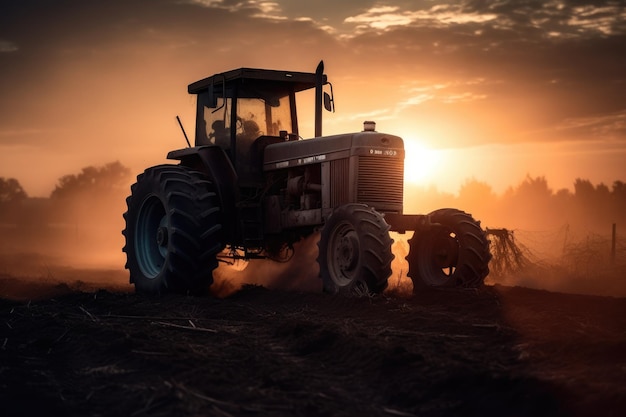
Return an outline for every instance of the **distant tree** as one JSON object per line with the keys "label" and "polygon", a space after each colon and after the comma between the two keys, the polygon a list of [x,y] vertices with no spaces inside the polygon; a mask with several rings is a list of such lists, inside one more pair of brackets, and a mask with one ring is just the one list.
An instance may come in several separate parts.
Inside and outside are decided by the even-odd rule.
{"label": "distant tree", "polygon": [[482,200],[486,199],[490,200],[496,197],[491,186],[485,182],[479,181],[474,178],[470,178],[465,180],[465,181],[461,186],[459,190],[459,199],[476,200]]}
{"label": "distant tree", "polygon": [[121,219],[125,204],[125,198],[129,191],[130,169],[124,166],[119,162],[113,162],[100,167],[91,166],[83,168],[79,174],[66,175],[60,178],[56,187],[50,195],[51,209],[49,215],[50,221],[65,223],[69,222],[76,223],[101,223],[106,220]]}
{"label": "distant tree", "polygon": [[612,200],[613,200],[610,189],[603,183],[601,183],[596,186],[595,191],[595,204],[598,205],[599,213],[601,216],[605,216],[612,217],[612,209],[614,205]]}
{"label": "distant tree", "polygon": [[596,192],[594,185],[588,180],[584,180],[580,178],[577,178],[574,183],[575,197],[579,200],[585,202],[592,202],[595,198]]}
{"label": "distant tree", "polygon": [[121,189],[125,189],[130,175],[130,169],[122,165],[120,162],[116,161],[100,167],[89,166],[82,169],[81,173],[74,175],[66,175],[60,178],[57,185],[51,194],[51,199],[63,199],[89,195],[93,196],[106,195]]}
{"label": "distant tree", "polygon": [[533,178],[528,174],[524,181],[516,188],[515,193],[518,198],[535,202],[539,202],[550,198],[553,194],[552,190],[548,186],[548,182],[544,176]]}
{"label": "distant tree", "polygon": [[466,179],[459,189],[458,198],[459,207],[465,210],[473,212],[478,212],[485,217],[485,213],[493,211],[495,209],[494,205],[496,201],[497,197],[490,185],[484,182],[472,178],[470,179]]}
{"label": "distant tree", "polygon": [[570,207],[574,197],[570,190],[565,188],[559,190],[554,194],[553,199],[557,207],[564,210]]}
{"label": "distant tree", "polygon": [[601,183],[595,186],[588,180],[577,178],[574,184],[574,201],[579,223],[585,225],[588,229],[600,232],[605,232],[610,229],[610,225],[618,218],[623,218],[622,210],[620,210],[614,192],[620,188],[619,182],[613,186],[613,193],[606,184]]}
{"label": "distant tree", "polygon": [[17,180],[13,178],[6,178],[0,177],[0,204],[10,204],[22,201],[26,199],[27,195],[23,188]]}
{"label": "distant tree", "polygon": [[622,181],[618,180],[613,183],[612,188],[612,193],[619,199],[625,199],[626,201],[626,184]]}
{"label": "distant tree", "polygon": [[516,187],[511,187],[507,189],[502,199],[502,209],[510,219],[509,227],[514,227],[532,229],[545,228],[563,221],[563,217],[558,207],[554,204],[555,200],[553,192],[549,187],[547,180],[543,176],[534,178],[529,175]]}
{"label": "distant tree", "polygon": [[601,196],[603,197],[607,197],[610,195],[611,191],[610,191],[608,186],[603,183],[601,183],[596,186],[596,193]]}
{"label": "distant tree", "polygon": [[556,198],[564,200],[570,199],[572,198],[572,194],[568,189],[564,188],[559,190],[554,194]]}
{"label": "distant tree", "polygon": [[613,200],[614,200],[617,206],[622,207],[626,207],[626,183],[618,180],[613,183],[611,192]]}

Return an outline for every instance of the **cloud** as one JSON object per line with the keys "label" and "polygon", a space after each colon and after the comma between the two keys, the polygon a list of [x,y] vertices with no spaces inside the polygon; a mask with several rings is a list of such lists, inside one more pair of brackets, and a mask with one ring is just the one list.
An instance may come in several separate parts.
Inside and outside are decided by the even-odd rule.
{"label": "cloud", "polygon": [[201,6],[207,8],[223,9],[234,13],[248,10],[251,11],[250,17],[272,20],[287,20],[287,18],[284,14],[279,3],[272,1],[246,0],[239,0],[235,1],[229,0],[188,0],[189,4]]}
{"label": "cloud", "polygon": [[411,23],[415,20],[411,16],[411,12],[400,12],[398,7],[384,6],[386,7],[373,7],[364,13],[354,16],[349,17],[344,20],[345,23],[356,23],[358,28],[363,29],[369,27],[376,29],[385,29],[392,26],[403,26]]}
{"label": "cloud", "polygon": [[[235,15],[239,15],[246,14],[247,18],[295,24],[304,23],[324,32],[333,35],[339,33],[339,26],[328,24],[328,19],[324,18],[321,20],[316,19],[299,11],[289,10],[285,10],[285,7],[290,8],[293,4],[277,1],[243,0],[186,0],[186,3],[210,9],[217,9],[226,10]],[[337,4],[330,4],[335,11]],[[299,2],[296,6],[303,6]]]}
{"label": "cloud", "polygon": [[274,2],[260,1],[254,1],[250,0],[250,5],[253,6],[258,7],[259,12],[252,15],[252,17],[259,18],[274,20],[285,20],[288,18],[282,14],[282,10],[278,3]]}
{"label": "cloud", "polygon": [[437,27],[443,27],[455,24],[480,23],[487,22],[496,19],[497,15],[492,13],[464,12],[462,6],[450,4],[434,5],[430,9],[424,10],[403,10],[398,6],[379,6],[373,7],[363,13],[345,18],[344,23],[355,24],[358,31],[363,31],[368,29],[381,30],[385,30],[392,27],[401,26],[419,25]]}
{"label": "cloud", "polygon": [[626,135],[626,108],[624,110],[610,114],[573,118],[567,118],[553,128],[554,131],[559,131],[582,136],[589,139],[597,139],[614,140],[622,138]]}
{"label": "cloud", "polygon": [[[489,83],[470,85],[450,91],[447,97],[404,88],[402,102],[412,105],[439,102],[460,104],[480,100],[485,109],[500,112],[507,108],[516,108],[508,117],[520,119],[520,129],[524,124],[555,125],[565,119],[615,112],[626,108],[626,59],[626,28],[623,24],[626,5],[614,1],[578,2],[576,7],[560,1],[529,1],[520,2],[500,2],[466,1],[457,5],[443,4],[419,10],[420,3],[371,8],[351,19],[352,24],[360,25],[360,31],[351,35],[348,45],[355,54],[368,60],[368,76],[377,72],[388,73],[393,68],[394,80],[420,80],[426,85],[461,83],[471,79],[488,79]],[[372,25],[378,22],[385,28],[376,30]],[[403,21],[396,16],[404,17],[408,23],[396,24]]]}
{"label": "cloud", "polygon": [[39,128],[27,127],[29,128],[17,129],[0,129],[0,139],[3,143],[8,141],[6,139],[12,139],[8,142],[10,142],[14,139],[21,138],[28,136],[41,135],[50,132],[45,129]]}
{"label": "cloud", "polygon": [[214,7],[217,8],[225,8],[226,6],[224,0],[188,0],[188,3],[197,5],[210,8]]}
{"label": "cloud", "polygon": [[604,35],[609,35],[616,34],[619,29],[619,23],[626,21],[626,9],[625,5],[613,4],[600,7],[595,7],[591,5],[586,5],[573,8],[570,16],[568,20],[568,24],[580,33],[600,33]]}
{"label": "cloud", "polygon": [[433,106],[462,104],[466,104],[487,99],[489,95],[480,92],[481,85],[485,83],[485,80],[476,79],[465,82],[453,82],[442,84],[431,84],[421,83],[416,86],[405,86],[405,99],[398,102],[393,108],[391,114],[395,117],[401,118],[407,111],[411,112],[412,108],[419,107],[421,112],[424,106]]}
{"label": "cloud", "polygon": [[379,109],[367,112],[361,113],[355,113],[346,119],[352,121],[357,120],[385,120],[391,118],[393,114],[393,109],[387,108]]}
{"label": "cloud", "polygon": [[626,20],[626,5],[616,0],[581,1],[576,5],[567,4],[561,0],[540,1],[532,0],[521,2],[487,2],[475,0],[467,0],[459,2],[449,2],[445,1],[427,8],[424,2],[399,2],[395,5],[375,5],[361,13],[346,17],[342,23],[354,29],[345,37],[354,37],[369,31],[386,31],[393,28],[414,26],[443,29],[466,30],[470,33],[481,34],[487,29],[515,32],[519,39],[537,39],[606,36],[623,34]]}
{"label": "cloud", "polygon": [[0,98],[0,126],[28,126],[33,115],[55,126],[69,113],[88,106],[103,114],[117,114],[110,105],[120,98],[150,113],[169,106],[159,99],[165,92],[179,92],[184,102],[186,82],[240,66],[312,70],[320,58],[325,60],[330,78],[335,84],[339,108],[358,118],[371,113],[376,119],[423,110],[429,106],[443,112],[471,114],[475,120],[479,111],[511,120],[511,128],[540,130],[560,125],[563,121],[615,113],[625,108],[626,64],[626,29],[623,25],[625,8],[620,2],[580,0],[574,5],[558,0],[497,1],[419,1],[401,0],[385,2],[346,0],[334,7],[335,1],[306,2],[246,0],[121,0],[81,2],[33,0],[30,8],[17,1],[8,14],[0,13],[0,24],[9,49],[19,46],[19,54],[0,54],[0,88],[7,94]]}

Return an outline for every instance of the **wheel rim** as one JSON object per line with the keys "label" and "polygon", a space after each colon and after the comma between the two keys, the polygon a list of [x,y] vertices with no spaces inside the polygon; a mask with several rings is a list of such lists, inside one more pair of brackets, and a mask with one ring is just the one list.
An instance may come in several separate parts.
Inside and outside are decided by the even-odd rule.
{"label": "wheel rim", "polygon": [[329,241],[328,250],[328,267],[329,275],[332,280],[337,286],[344,287],[353,282],[357,275],[359,262],[360,246],[357,232],[351,224],[345,222],[338,225],[333,232],[333,234]]}
{"label": "wheel rim", "polygon": [[441,231],[429,239],[424,239],[423,255],[422,262],[420,262],[420,269],[421,275],[428,285],[436,286],[446,284],[454,274],[458,263],[459,249],[459,242],[454,232],[445,232]]}
{"label": "wheel rim", "polygon": [[155,196],[151,196],[144,201],[139,211],[135,234],[136,238],[135,246],[137,257],[138,266],[145,277],[152,279],[156,277],[161,271],[167,255],[168,237],[167,218],[164,206],[159,198]]}

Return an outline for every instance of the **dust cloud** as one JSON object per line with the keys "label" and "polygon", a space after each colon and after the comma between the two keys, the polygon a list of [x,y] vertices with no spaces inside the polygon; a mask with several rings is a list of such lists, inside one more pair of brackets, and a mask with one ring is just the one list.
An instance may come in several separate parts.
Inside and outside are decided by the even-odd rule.
{"label": "dust cloud", "polygon": [[[322,292],[322,284],[319,274],[319,266],[317,262],[318,253],[319,231],[297,242],[294,246],[293,256],[284,263],[266,259],[258,259],[247,261],[236,261],[232,264],[222,263],[213,273],[214,281],[210,291],[215,295],[221,297],[227,296],[238,290],[244,285],[257,285],[272,289],[308,292]],[[408,263],[405,259],[408,253],[408,245],[407,241],[413,233],[401,234],[392,232],[391,236],[394,241],[392,248],[395,257],[392,262],[392,270],[387,291],[400,296],[407,296],[412,293],[413,287],[411,280],[407,277]]]}
{"label": "dust cloud", "polygon": [[265,259],[254,259],[247,261],[235,261],[232,265],[224,262],[213,272],[214,283],[211,287],[211,292],[215,295],[221,297],[227,296],[237,291],[244,285],[257,285],[272,289],[277,289],[306,292],[310,291],[319,292],[323,289],[319,274],[319,267],[317,263],[319,233],[314,233],[296,243],[287,261],[281,262]]}
{"label": "dust cloud", "polygon": [[112,288],[118,290],[130,290],[127,273],[124,269],[124,258],[121,249],[124,243],[121,232],[124,226],[123,214],[126,209],[125,199],[129,191],[132,180],[129,170],[117,161],[101,167],[87,166],[80,173],[66,175],[60,178],[56,187],[49,198],[38,198],[6,199],[0,205],[0,277],[17,281],[28,281],[33,283],[62,284],[80,288]]}
{"label": "dust cloud", "polygon": [[56,224],[24,226],[18,225],[8,226],[4,225],[0,242],[0,276],[3,280],[2,286],[12,286],[13,288],[2,288],[0,296],[6,296],[5,292],[12,292],[15,297],[16,288],[27,283],[50,286],[58,286],[62,289],[88,291],[102,289],[108,289],[116,291],[131,291],[127,272],[124,268],[125,259],[121,250],[123,243],[120,222],[103,222],[96,225],[77,221],[73,224]]}

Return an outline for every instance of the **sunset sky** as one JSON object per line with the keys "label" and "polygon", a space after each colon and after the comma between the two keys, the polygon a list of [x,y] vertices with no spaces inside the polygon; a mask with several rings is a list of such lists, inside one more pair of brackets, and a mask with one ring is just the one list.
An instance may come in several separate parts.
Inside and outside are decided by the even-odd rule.
{"label": "sunset sky", "polygon": [[48,196],[60,176],[117,160],[139,173],[146,167],[164,162],[167,151],[186,146],[175,118],[178,114],[190,135],[194,128],[194,103],[186,88],[190,82],[234,68],[253,67],[313,72],[322,58],[334,90],[337,113],[325,113],[325,135],[362,130],[363,120],[376,120],[378,130],[403,136],[407,147],[407,180],[455,194],[467,177],[489,183],[498,194],[527,177],[545,176],[552,189],[571,188],[577,177],[611,186],[614,180],[626,181],[626,5],[624,1],[556,1],[322,0],[313,1],[197,0],[0,0],[0,177],[16,177],[30,196]]}

